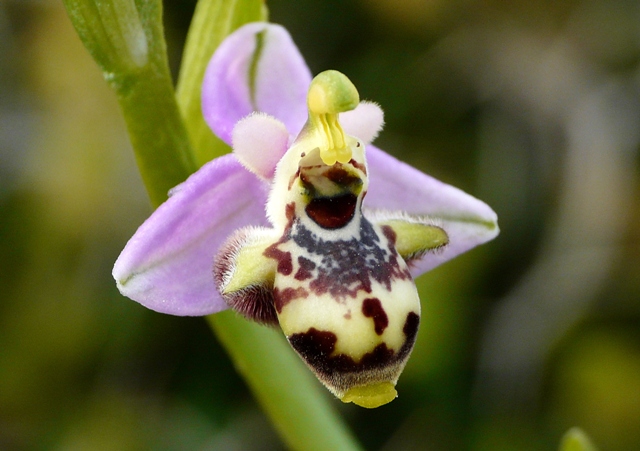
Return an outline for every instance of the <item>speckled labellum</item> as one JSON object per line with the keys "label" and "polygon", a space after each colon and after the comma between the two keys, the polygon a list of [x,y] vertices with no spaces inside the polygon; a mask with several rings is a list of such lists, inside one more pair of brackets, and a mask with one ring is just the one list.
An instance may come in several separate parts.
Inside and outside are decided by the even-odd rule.
{"label": "speckled labellum", "polygon": [[341,72],[327,71],[315,76],[310,87],[307,101],[309,119],[299,135],[277,165],[266,208],[272,228],[249,227],[238,230],[221,247],[215,262],[214,276],[218,289],[229,306],[251,320],[280,327],[293,348],[329,390],[342,400],[370,408],[386,404],[396,397],[395,386],[413,348],[420,320],[420,301],[408,266],[414,258],[447,245],[449,239],[444,230],[428,219],[397,213],[363,212],[363,200],[367,194],[369,182],[364,142],[345,133],[339,123],[339,114],[354,109],[359,103],[359,95],[352,83]]}

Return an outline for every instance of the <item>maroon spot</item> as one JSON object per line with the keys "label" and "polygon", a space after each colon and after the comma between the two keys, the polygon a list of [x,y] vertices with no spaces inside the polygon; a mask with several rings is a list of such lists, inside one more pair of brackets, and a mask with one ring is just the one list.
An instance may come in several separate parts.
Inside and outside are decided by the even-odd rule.
{"label": "maroon spot", "polygon": [[389,366],[395,364],[399,359],[400,355],[395,353],[383,343],[376,346],[371,352],[364,354],[360,362],[356,362],[350,357],[344,354],[332,356],[338,338],[333,332],[321,331],[311,327],[307,332],[294,334],[288,337],[290,344],[301,356],[306,361],[318,372],[325,375],[329,375],[337,373],[347,373],[360,372]]}
{"label": "maroon spot", "polygon": [[385,366],[390,361],[391,361],[394,354],[393,350],[387,347],[385,343],[381,343],[375,347],[373,351],[364,355],[361,360],[360,365],[364,367],[372,368]]}
{"label": "maroon spot", "polygon": [[294,334],[288,338],[293,348],[297,350],[305,359],[311,363],[319,363],[322,361],[328,361],[335,348],[337,337],[334,333],[326,331],[320,331],[314,328],[310,328],[307,332]]}
{"label": "maroon spot", "polygon": [[365,165],[360,163],[353,159],[352,158],[349,162],[352,166],[360,170],[365,174],[367,174],[367,171]]}
{"label": "maroon spot", "polygon": [[300,287],[294,289],[289,287],[282,290],[275,288],[273,290],[273,297],[275,301],[275,307],[278,313],[281,313],[283,308],[290,302],[295,299],[300,298],[306,298],[309,293],[304,288]]}
{"label": "maroon spot", "polygon": [[290,202],[292,203],[287,204],[285,208],[285,213],[288,223],[287,228],[291,227],[295,218],[295,202]]}
{"label": "maroon spot", "polygon": [[405,341],[398,353],[398,359],[406,358],[411,352],[415,343],[417,335],[420,319],[419,315],[413,312],[409,312],[406,319],[403,327],[403,331],[405,335]]}
{"label": "maroon spot", "polygon": [[337,184],[345,187],[355,185],[361,185],[362,181],[359,177],[347,171],[341,167],[336,166],[332,166],[325,174],[326,178],[333,182]]}
{"label": "maroon spot", "polygon": [[343,227],[350,222],[354,216],[357,202],[357,197],[351,193],[329,197],[313,198],[306,207],[305,210],[309,217],[321,227],[328,229],[334,229]]}
{"label": "maroon spot", "polygon": [[389,242],[389,246],[394,248],[395,250],[396,239],[397,241],[397,235],[391,226],[385,225],[381,227],[381,228],[384,235],[388,240]]}
{"label": "maroon spot", "polygon": [[286,276],[290,275],[293,270],[293,266],[292,257],[290,252],[281,251],[277,246],[290,240],[290,236],[289,234],[295,220],[295,203],[291,202],[286,205],[285,209],[285,213],[288,223],[285,228],[285,232],[281,238],[275,243],[268,247],[263,253],[265,257],[275,259],[278,263],[277,272]]}
{"label": "maroon spot", "polygon": [[274,259],[278,262],[277,268],[277,272],[286,276],[291,274],[293,270],[292,256],[290,252],[283,252],[276,247],[281,243],[275,243],[267,248],[263,253],[266,257]]}
{"label": "maroon spot", "polygon": [[292,176],[291,177],[288,186],[288,190],[291,190],[292,186],[295,181],[300,175],[300,168],[298,168],[298,169],[294,175]]}
{"label": "maroon spot", "polygon": [[302,281],[313,277],[312,271],[314,270],[316,266],[314,262],[302,256],[299,256],[298,259],[299,268],[294,277],[297,280]]}
{"label": "maroon spot", "polygon": [[411,344],[415,341],[419,325],[420,319],[419,315],[411,311],[407,316],[404,327],[403,326],[403,331],[406,337],[406,341]]}
{"label": "maroon spot", "polygon": [[330,380],[335,381],[336,374],[343,373],[357,373],[385,368],[396,364],[407,358],[414,345],[419,323],[419,316],[413,312],[408,313],[403,330],[407,338],[397,354],[384,343],[378,344],[371,352],[364,354],[360,362],[356,362],[350,357],[344,354],[332,355],[338,338],[335,333],[327,331],[321,331],[311,327],[307,332],[293,334],[288,337],[289,342],[305,361],[319,373]]}
{"label": "maroon spot", "polygon": [[388,326],[389,322],[386,313],[383,308],[379,299],[375,298],[368,298],[363,301],[362,308],[362,312],[365,317],[372,318],[373,320],[376,334],[381,335]]}

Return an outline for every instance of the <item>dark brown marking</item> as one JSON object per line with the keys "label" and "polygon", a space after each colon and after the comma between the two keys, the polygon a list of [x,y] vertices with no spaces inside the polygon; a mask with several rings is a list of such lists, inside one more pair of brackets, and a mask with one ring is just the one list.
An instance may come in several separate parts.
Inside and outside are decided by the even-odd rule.
{"label": "dark brown marking", "polygon": [[[396,364],[399,360],[400,354],[397,354],[384,343],[378,344],[371,352],[364,354],[359,363],[349,356],[344,354],[332,355],[338,338],[333,332],[317,330],[311,327],[307,332],[294,334],[288,337],[290,344],[315,370],[324,375],[329,375],[337,373],[349,373],[366,371],[385,367]],[[406,358],[407,351],[401,356]]]}
{"label": "dark brown marking", "polygon": [[279,249],[279,245],[290,240],[289,234],[295,219],[295,203],[291,202],[286,205],[285,209],[285,213],[288,223],[286,227],[283,236],[275,243],[266,248],[263,254],[265,257],[275,259],[278,263],[277,268],[277,272],[286,276],[290,275],[293,270],[293,263],[291,253],[282,251]]}
{"label": "dark brown marking", "polygon": [[358,363],[346,354],[333,355],[338,338],[333,332],[317,330],[311,327],[307,332],[295,334],[288,337],[289,342],[296,351],[316,372],[319,378],[327,384],[341,390],[347,390],[368,380],[374,381],[398,376],[400,366],[409,356],[414,346],[420,317],[414,312],[409,312],[403,329],[406,338],[400,349],[396,353],[384,343],[380,343],[362,357]]}
{"label": "dark brown marking", "polygon": [[389,245],[390,249],[392,246],[395,251],[395,246],[397,238],[397,234],[396,233],[391,226],[385,225],[384,224],[381,228],[384,235],[388,240],[389,241]]}
{"label": "dark brown marking", "polygon": [[373,368],[385,366],[391,361],[394,355],[393,349],[388,348],[385,343],[381,343],[375,347],[373,351],[364,355],[361,360],[360,365],[366,368]]}
{"label": "dark brown marking", "polygon": [[329,197],[321,197],[312,199],[306,207],[305,210],[309,217],[321,227],[328,229],[335,229],[343,227],[349,223],[354,216],[357,203],[357,197],[351,193]]}
{"label": "dark brown marking", "polygon": [[342,186],[347,187],[354,185],[362,185],[362,180],[356,175],[347,171],[341,167],[333,166],[327,171],[325,175],[327,179],[337,184]]}
{"label": "dark brown marking", "polygon": [[335,333],[327,331],[321,331],[311,327],[307,332],[294,334],[288,337],[290,343],[307,361],[313,364],[318,364],[325,360],[328,361],[335,348],[337,337]]}
{"label": "dark brown marking", "polygon": [[277,272],[286,276],[290,275],[292,273],[293,269],[292,257],[290,252],[284,252],[278,249],[278,242],[266,248],[263,254],[267,257],[274,259],[278,262],[277,267]]}
{"label": "dark brown marking", "polygon": [[299,256],[298,259],[299,268],[294,277],[297,280],[301,281],[306,280],[313,277],[312,271],[314,270],[316,266],[314,262],[302,256]]}
{"label": "dark brown marking", "polygon": [[285,210],[285,215],[288,222],[287,227],[287,229],[291,227],[295,218],[295,202],[291,202],[286,205]]}
{"label": "dark brown marking", "polygon": [[300,287],[295,289],[288,287],[283,290],[279,290],[277,287],[273,289],[273,296],[275,303],[275,307],[278,313],[281,313],[283,308],[289,303],[295,299],[301,298],[305,298],[310,294],[304,288]]}
{"label": "dark brown marking", "polygon": [[295,181],[300,175],[300,168],[298,168],[298,169],[291,177],[289,181],[288,188],[290,191]]}
{"label": "dark brown marking", "polygon": [[314,274],[314,278],[310,282],[310,287],[314,294],[321,295],[328,293],[335,299],[339,301],[347,297],[356,297],[360,291],[371,293],[373,281],[377,282],[384,286],[387,290],[391,290],[392,282],[397,279],[406,280],[411,280],[410,274],[400,266],[399,256],[392,245],[386,246],[383,239],[377,235],[371,223],[361,216],[360,236],[345,240],[326,240],[319,237],[298,221],[289,235],[298,246],[313,256],[317,264]]}
{"label": "dark brown marking", "polygon": [[364,316],[373,319],[375,331],[377,335],[382,335],[384,331],[388,326],[389,322],[385,311],[379,299],[377,298],[368,298],[363,301],[362,308],[362,312]]}
{"label": "dark brown marking", "polygon": [[415,341],[419,325],[420,319],[419,315],[411,311],[407,316],[403,330],[404,333],[408,342],[412,342]]}
{"label": "dark brown marking", "polygon": [[353,167],[360,170],[365,174],[367,174],[366,166],[365,165],[358,162],[354,159],[351,159],[349,162]]}
{"label": "dark brown marking", "polygon": [[413,312],[409,312],[407,316],[403,330],[405,337],[405,342],[400,349],[398,353],[398,358],[403,358],[409,355],[415,343],[417,335],[420,319],[419,315]]}

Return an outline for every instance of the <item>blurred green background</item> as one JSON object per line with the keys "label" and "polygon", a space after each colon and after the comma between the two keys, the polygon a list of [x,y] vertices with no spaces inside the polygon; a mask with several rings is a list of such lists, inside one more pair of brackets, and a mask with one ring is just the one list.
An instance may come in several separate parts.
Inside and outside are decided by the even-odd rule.
{"label": "blurred green background", "polygon": [[[375,144],[417,167],[484,200],[498,212],[502,232],[498,239],[422,276],[418,281],[423,301],[423,317],[418,343],[398,386],[399,399],[374,411],[334,402],[368,450],[551,450],[570,426],[581,426],[602,450],[640,450],[640,2],[629,0],[596,1],[350,0],[269,0],[272,21],[287,26],[314,73],[333,67],[348,74],[364,98],[377,101],[385,109],[387,127]],[[173,317],[154,313],[119,295],[109,272],[120,250],[151,210],[138,173],[115,98],[81,44],[58,0],[0,0],[0,450],[278,450],[283,446],[202,319]],[[176,71],[195,0],[165,0],[166,29],[172,63]]]}

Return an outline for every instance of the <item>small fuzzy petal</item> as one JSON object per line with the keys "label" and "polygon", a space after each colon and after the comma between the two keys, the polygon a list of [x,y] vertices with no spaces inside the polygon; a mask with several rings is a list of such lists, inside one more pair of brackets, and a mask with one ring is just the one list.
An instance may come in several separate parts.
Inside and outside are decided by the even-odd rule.
{"label": "small fuzzy petal", "polygon": [[449,243],[438,252],[427,253],[421,258],[412,262],[411,273],[415,277],[435,267],[476,246],[493,239],[499,232],[496,213],[485,203],[454,187],[439,181],[400,161],[373,146],[368,146],[367,151],[370,182],[367,196],[365,200],[365,207],[373,209],[399,211],[416,216],[428,216],[449,235]]}
{"label": "small fuzzy petal", "polygon": [[290,137],[285,125],[276,119],[263,113],[255,113],[239,121],[233,131],[233,149],[234,153],[243,166],[263,179],[268,180],[272,179],[278,162],[282,157],[288,148]]}
{"label": "small fuzzy petal", "polygon": [[343,128],[346,133],[359,139],[368,144],[375,140],[384,125],[384,114],[381,108],[375,103],[366,101],[362,101],[354,110],[340,114],[340,120]]}
{"label": "small fuzzy petal", "polygon": [[113,275],[122,294],[155,311],[177,315],[190,316],[210,314],[227,308],[215,286],[212,273],[214,256],[225,239],[237,229],[249,225],[265,225],[266,220],[263,206],[266,200],[266,186],[252,174],[245,170],[233,155],[227,155],[206,164],[194,174],[163,204],[152,215],[138,230],[130,240],[116,262],[113,271]]}
{"label": "small fuzzy petal", "polygon": [[202,106],[205,119],[216,135],[230,145],[233,126],[242,118],[254,111],[265,112],[281,120],[292,134],[297,134],[306,120],[306,97],[311,78],[311,74],[302,56],[286,30],[278,25],[259,22],[248,24],[240,28],[226,38],[214,53],[206,71],[202,88]]}

